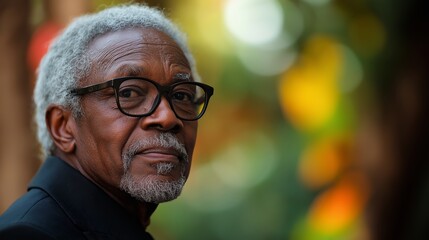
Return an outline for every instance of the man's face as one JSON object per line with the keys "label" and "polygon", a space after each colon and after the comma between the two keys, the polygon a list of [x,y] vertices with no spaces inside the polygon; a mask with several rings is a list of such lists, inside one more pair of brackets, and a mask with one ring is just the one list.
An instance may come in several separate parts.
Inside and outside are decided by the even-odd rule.
{"label": "man's face", "polygon": [[[142,201],[153,202],[161,202],[171,200],[178,196],[189,173],[197,130],[197,121],[182,121],[176,117],[167,100],[163,97],[161,102],[153,114],[149,116],[140,118],[127,116],[120,112],[116,104],[113,87],[82,96],[83,118],[78,120],[78,132],[76,138],[76,155],[82,172],[113,196],[118,195],[123,191]],[[150,79],[162,85],[169,85],[175,82],[183,80],[183,76],[192,76],[189,64],[183,53],[175,42],[165,34],[151,28],[132,28],[103,35],[95,39],[90,45],[88,50],[92,65],[90,77],[83,82],[80,87],[101,83],[111,79],[129,76],[136,76]]]}

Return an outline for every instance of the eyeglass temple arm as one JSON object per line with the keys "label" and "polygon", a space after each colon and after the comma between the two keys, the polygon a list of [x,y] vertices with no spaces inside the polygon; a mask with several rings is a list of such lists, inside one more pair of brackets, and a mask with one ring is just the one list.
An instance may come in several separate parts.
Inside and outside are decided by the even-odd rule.
{"label": "eyeglass temple arm", "polygon": [[109,81],[104,83],[94,85],[81,88],[79,88],[71,90],[71,94],[77,95],[81,95],[93,92],[107,88],[113,86],[113,81]]}

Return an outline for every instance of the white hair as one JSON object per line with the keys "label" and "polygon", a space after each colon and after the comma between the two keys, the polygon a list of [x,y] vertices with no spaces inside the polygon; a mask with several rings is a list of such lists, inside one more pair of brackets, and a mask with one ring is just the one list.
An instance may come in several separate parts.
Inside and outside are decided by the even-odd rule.
{"label": "white hair", "polygon": [[123,5],[106,9],[97,13],[83,16],[78,18],[67,27],[60,36],[58,36],[51,46],[42,61],[39,70],[34,94],[35,110],[35,119],[38,129],[38,138],[41,144],[44,156],[52,154],[55,147],[47,128],[45,120],[46,111],[49,105],[54,104],[61,105],[68,108],[73,112],[74,116],[79,116],[82,114],[79,96],[75,96],[70,93],[71,89],[78,87],[81,80],[88,76],[91,65],[87,52],[88,45],[98,36],[112,32],[134,27],[147,27],[156,29],[166,34],[174,40],[179,46],[185,55],[190,65],[194,80],[199,81],[199,76],[196,69],[194,59],[188,48],[184,34],[159,10],[142,5]]}

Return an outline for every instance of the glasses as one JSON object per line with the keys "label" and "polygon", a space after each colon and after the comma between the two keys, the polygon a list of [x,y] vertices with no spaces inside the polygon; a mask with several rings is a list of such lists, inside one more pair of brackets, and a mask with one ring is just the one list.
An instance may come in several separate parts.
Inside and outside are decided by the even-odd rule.
{"label": "glasses", "polygon": [[94,92],[111,87],[114,89],[117,106],[122,113],[128,116],[137,117],[143,117],[151,115],[156,109],[160,103],[162,96],[165,96],[177,118],[188,121],[193,121],[201,118],[206,110],[210,98],[214,92],[213,87],[199,82],[179,82],[166,86],[161,85],[149,79],[137,77],[124,77],[111,80],[106,82],[72,90],[71,93],[75,95],[82,95]]}

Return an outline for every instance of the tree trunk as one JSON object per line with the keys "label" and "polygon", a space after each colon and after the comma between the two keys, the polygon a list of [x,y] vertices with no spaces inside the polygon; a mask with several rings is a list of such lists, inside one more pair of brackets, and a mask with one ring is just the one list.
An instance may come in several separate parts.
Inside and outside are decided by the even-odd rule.
{"label": "tree trunk", "polygon": [[[428,88],[429,70],[428,59],[429,51],[429,40],[427,14],[429,5],[427,1],[411,0],[395,3],[394,14],[386,14],[383,19],[390,34],[390,40],[378,78],[383,82],[383,91],[380,95],[382,100],[380,126],[383,143],[385,147],[383,161],[374,172],[378,175],[386,175],[385,181],[373,181],[374,193],[368,209],[368,218],[373,240],[406,239],[427,239],[429,235],[429,209],[428,205],[429,195],[429,126]],[[378,0],[390,6],[393,2],[386,0]],[[393,169],[387,174],[383,173],[386,169]]]}
{"label": "tree trunk", "polygon": [[0,3],[0,109],[1,116],[0,119],[0,214],[15,200],[26,191],[27,185],[37,168],[39,164],[37,157],[36,143],[32,127],[31,92],[27,67],[26,56],[28,42],[30,29],[29,28],[30,0],[5,0]]}

